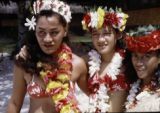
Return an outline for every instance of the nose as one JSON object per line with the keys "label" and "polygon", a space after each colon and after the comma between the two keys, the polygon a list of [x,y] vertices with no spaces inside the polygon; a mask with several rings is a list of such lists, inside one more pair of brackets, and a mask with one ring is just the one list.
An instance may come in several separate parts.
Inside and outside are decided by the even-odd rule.
{"label": "nose", "polygon": [[105,39],[103,35],[99,35],[98,41],[101,42],[105,41]]}
{"label": "nose", "polygon": [[43,41],[47,43],[52,42],[52,38],[49,33],[47,33],[44,39],[45,40]]}
{"label": "nose", "polygon": [[136,64],[138,66],[142,66],[144,64],[143,57],[139,57],[135,60],[137,61]]}

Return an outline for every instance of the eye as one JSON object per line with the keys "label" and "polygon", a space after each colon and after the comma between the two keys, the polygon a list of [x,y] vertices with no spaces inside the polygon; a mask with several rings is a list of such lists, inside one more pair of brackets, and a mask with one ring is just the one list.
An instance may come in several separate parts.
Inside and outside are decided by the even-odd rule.
{"label": "eye", "polygon": [[150,58],[154,55],[148,53],[144,55],[144,58]]}
{"label": "eye", "polygon": [[99,34],[97,33],[93,33],[92,36],[94,38],[99,37]]}
{"label": "eye", "polygon": [[132,54],[132,58],[137,58],[138,57],[137,54],[133,53]]}
{"label": "eye", "polygon": [[58,31],[51,31],[50,34],[51,36],[55,36],[60,32]]}
{"label": "eye", "polygon": [[46,34],[46,32],[42,31],[38,31],[38,35],[41,37],[44,37]]}

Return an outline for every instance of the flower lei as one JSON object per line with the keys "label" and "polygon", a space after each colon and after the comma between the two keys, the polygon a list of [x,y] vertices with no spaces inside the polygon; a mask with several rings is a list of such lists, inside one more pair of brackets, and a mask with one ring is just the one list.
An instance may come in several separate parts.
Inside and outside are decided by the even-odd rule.
{"label": "flower lei", "polygon": [[119,8],[118,10],[117,7],[115,12],[114,10],[110,8],[109,12],[108,10],[107,12],[106,10],[101,8],[100,6],[97,10],[98,11],[91,11],[84,15],[84,17],[82,21],[82,25],[84,30],[89,30],[90,32],[92,28],[101,29],[99,28],[105,27],[109,25],[113,27],[114,28],[119,29],[117,30],[122,31],[126,28],[125,27],[127,21],[128,15],[122,12],[123,11]]}
{"label": "flower lei", "polygon": [[[139,79],[131,85],[131,90],[130,88],[129,94],[127,98],[127,102],[125,104],[126,111],[130,109],[131,109],[136,106],[137,102],[144,98],[145,97],[149,97],[154,90],[155,92],[155,90],[157,86],[157,82],[156,84],[155,80],[151,80],[150,84],[145,86],[142,88],[140,88],[141,80]],[[140,92],[139,94],[137,93]]]}
{"label": "flower lei", "polygon": [[[63,16],[67,22],[68,23],[70,23],[72,17],[71,16],[71,11],[69,6],[63,2],[58,0],[36,0],[33,4],[33,12],[31,12],[35,15],[37,14],[42,10],[51,10]],[[29,30],[35,30],[36,20],[34,16],[33,15],[31,20],[30,21],[27,17],[26,20],[27,21],[24,25],[29,27]]]}
{"label": "flower lei", "polygon": [[98,73],[100,69],[101,61],[101,57],[98,53],[97,51],[93,50],[92,49],[89,53],[89,63],[88,61],[89,67],[89,72],[90,76],[89,81],[89,87],[91,94],[89,98],[90,100],[89,104],[90,104],[88,112],[107,112],[110,106],[108,103],[109,97],[107,94],[108,89],[107,88],[107,82],[105,82],[105,78],[109,77],[110,78],[113,80],[117,79],[117,75],[121,74],[120,73],[120,67],[122,66],[122,62],[123,58],[121,53],[119,52],[121,51],[116,52],[113,57],[110,63],[108,64],[107,69],[107,74],[105,76],[101,77],[100,77]]}
{"label": "flower lei", "polygon": [[58,51],[53,54],[58,55],[57,62],[58,60],[58,68],[54,68],[53,70],[53,66],[47,64],[41,63],[43,62],[38,62],[37,65],[38,68],[41,68],[40,75],[44,81],[46,85],[46,92],[51,96],[54,103],[55,103],[56,111],[60,112],[61,113],[69,113],[73,112],[74,113],[78,113],[79,111],[75,98],[73,94],[73,90],[71,86],[72,85],[70,80],[72,68],[72,52],[70,48],[64,43],[63,43]]}
{"label": "flower lei", "polygon": [[138,52],[143,53],[144,53],[154,50],[152,51],[159,49],[160,49],[160,30],[155,30],[158,28],[156,28],[151,25],[148,26],[138,27],[136,31],[131,30],[126,37],[125,40],[127,47],[130,51]]}

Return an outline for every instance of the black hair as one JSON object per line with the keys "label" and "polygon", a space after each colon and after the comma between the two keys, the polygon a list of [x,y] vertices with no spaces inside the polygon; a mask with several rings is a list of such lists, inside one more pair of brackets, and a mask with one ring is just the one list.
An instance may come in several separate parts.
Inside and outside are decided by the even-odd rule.
{"label": "black hair", "polygon": [[[136,81],[138,78],[136,71],[133,66],[131,58],[132,58],[132,52],[131,52],[128,50],[126,50],[126,56],[124,60],[125,68],[125,72],[126,78],[128,83],[130,84]],[[160,64],[158,64],[158,66],[155,70],[155,77],[160,79]],[[157,50],[157,55],[160,59],[160,50]]]}
{"label": "black hair", "polygon": [[132,62],[131,58],[132,56],[130,51],[126,50],[126,56],[123,62],[124,62],[125,66],[125,72],[126,78],[128,83],[130,84],[134,82],[138,79],[138,77],[134,68]]}
{"label": "black hair", "polygon": [[[28,56],[26,60],[25,60],[22,58],[15,59],[15,63],[19,66],[20,66],[27,72],[32,73],[36,73],[38,72],[37,67],[37,65],[36,67],[38,61],[49,62],[51,61],[46,60],[51,58],[51,56],[44,53],[41,49],[38,43],[35,35],[35,31],[28,31],[26,36],[24,38],[22,42],[21,46],[26,45],[27,47],[27,51],[29,55]],[[61,24],[62,24],[63,27],[67,27],[67,23],[64,17],[61,15],[57,13],[52,11],[53,10],[43,10],[41,11],[40,12],[40,13],[36,15],[36,20],[37,22],[39,18],[43,16],[49,17],[54,16],[56,16]],[[67,36],[63,38],[63,42],[69,43],[68,38]]]}

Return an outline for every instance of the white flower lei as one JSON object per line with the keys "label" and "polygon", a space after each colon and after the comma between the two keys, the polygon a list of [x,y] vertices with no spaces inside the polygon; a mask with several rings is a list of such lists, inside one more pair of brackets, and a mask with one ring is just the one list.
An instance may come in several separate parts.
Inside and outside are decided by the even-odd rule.
{"label": "white flower lei", "polygon": [[138,91],[139,85],[140,87],[140,82],[141,82],[139,78],[138,80],[131,85],[131,90],[130,88],[129,94],[127,98],[127,102],[125,103],[125,107],[126,109],[130,109],[130,108],[133,104],[135,100],[136,96],[136,94]]}
{"label": "white flower lei", "polygon": [[130,88],[129,94],[127,98],[127,102],[125,104],[126,111],[128,111],[133,108],[131,107],[134,107],[134,103],[136,99],[138,102],[139,102],[144,99],[150,97],[151,95],[149,91],[144,91],[140,92],[137,96],[137,92],[140,90],[140,86],[141,80],[139,79],[131,85],[131,90]]}
{"label": "white flower lei", "polygon": [[[90,96],[89,99],[90,99],[89,106],[90,104],[88,112],[95,112],[97,108],[101,110],[101,112],[107,112],[110,106],[108,103],[109,97],[107,94],[107,90],[108,91],[106,86],[104,85],[106,84],[100,84],[100,87],[97,92],[94,96],[95,97]],[[122,66],[122,62],[123,58],[118,52],[116,52],[113,57],[110,63],[108,64],[107,69],[107,75],[113,79],[111,80],[113,80],[117,79],[116,74],[117,76],[120,72],[120,67]],[[101,61],[101,57],[98,53],[97,51],[93,50],[92,49],[89,53],[89,63],[88,61],[89,67],[89,73],[91,78],[95,73],[96,71],[97,73],[100,69]]]}

